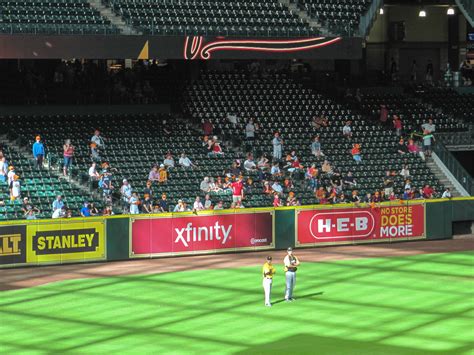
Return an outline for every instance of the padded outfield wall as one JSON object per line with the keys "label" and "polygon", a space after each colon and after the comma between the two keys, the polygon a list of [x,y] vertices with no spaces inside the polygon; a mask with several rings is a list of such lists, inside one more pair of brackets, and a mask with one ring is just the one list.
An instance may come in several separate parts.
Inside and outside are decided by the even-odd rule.
{"label": "padded outfield wall", "polygon": [[172,213],[153,215],[122,216],[5,222],[0,224],[0,267],[34,266],[161,257],[282,249],[289,247],[314,247],[332,245],[359,244],[427,239],[447,239],[452,237],[453,222],[474,222],[474,197],[448,200],[412,201],[405,203],[385,203],[378,207],[346,205],[317,205],[311,206],[230,210],[196,213]]}

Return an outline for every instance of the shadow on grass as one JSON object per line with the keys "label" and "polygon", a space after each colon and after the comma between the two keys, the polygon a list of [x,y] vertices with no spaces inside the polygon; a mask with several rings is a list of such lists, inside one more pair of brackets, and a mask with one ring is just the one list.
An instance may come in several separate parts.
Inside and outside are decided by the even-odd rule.
{"label": "shadow on grass", "polygon": [[[304,294],[302,295],[297,297],[298,300],[301,299],[316,297],[317,296],[322,295],[325,293],[323,292],[318,292],[309,294]],[[272,302],[272,305],[278,304],[283,302],[285,301],[284,297],[283,299],[278,300],[274,302]]]}
{"label": "shadow on grass", "polygon": [[[299,334],[273,342],[249,347],[248,348],[235,353],[240,355],[249,354],[319,354],[328,354],[332,355],[336,354],[353,355],[369,354],[400,355],[418,355],[427,354],[426,350],[422,350],[399,346],[379,344],[367,341],[352,340],[336,338],[317,336],[306,334]],[[441,351],[432,351],[433,354],[441,354]]]}

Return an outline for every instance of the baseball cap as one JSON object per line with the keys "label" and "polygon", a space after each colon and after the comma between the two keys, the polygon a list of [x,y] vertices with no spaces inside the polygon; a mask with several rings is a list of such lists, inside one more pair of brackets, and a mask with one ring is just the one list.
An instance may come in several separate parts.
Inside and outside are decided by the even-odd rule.
{"label": "baseball cap", "polygon": [[271,262],[272,258],[271,256],[267,256],[267,258],[266,258],[269,262],[270,260]]}
{"label": "baseball cap", "polygon": [[288,247],[287,250],[288,251],[292,251],[293,250],[292,247]]}
{"label": "baseball cap", "polygon": [[123,179],[123,182],[128,182],[127,179]]}

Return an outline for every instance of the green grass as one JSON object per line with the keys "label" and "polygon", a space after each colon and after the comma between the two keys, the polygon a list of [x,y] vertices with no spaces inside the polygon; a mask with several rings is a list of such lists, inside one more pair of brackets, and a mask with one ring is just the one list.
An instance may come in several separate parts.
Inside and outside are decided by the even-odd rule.
{"label": "green grass", "polygon": [[66,281],[33,288],[0,293],[0,353],[36,352],[41,353],[111,353],[170,353],[223,354],[227,353],[310,354],[451,354],[472,354],[474,334],[474,253],[451,253],[447,254],[430,254],[408,257],[363,259],[324,263],[303,263],[299,270],[295,293],[296,301],[292,303],[281,302],[284,285],[282,266],[278,265],[273,291],[274,308],[263,307],[260,267],[198,271]]}

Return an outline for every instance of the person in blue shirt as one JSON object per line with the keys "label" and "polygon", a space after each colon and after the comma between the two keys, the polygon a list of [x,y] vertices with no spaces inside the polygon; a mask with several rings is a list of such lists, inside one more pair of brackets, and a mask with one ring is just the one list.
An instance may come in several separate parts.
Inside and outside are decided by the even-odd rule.
{"label": "person in blue shirt", "polygon": [[88,202],[84,202],[84,204],[80,211],[81,216],[84,217],[89,217],[91,216],[91,212],[89,207],[89,203]]}
{"label": "person in blue shirt", "polygon": [[41,169],[43,164],[43,160],[45,155],[45,151],[43,143],[41,142],[41,138],[40,136],[36,136],[36,142],[33,144],[32,151],[36,164],[37,169]]}

